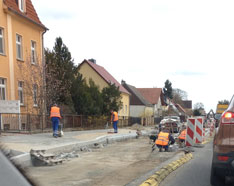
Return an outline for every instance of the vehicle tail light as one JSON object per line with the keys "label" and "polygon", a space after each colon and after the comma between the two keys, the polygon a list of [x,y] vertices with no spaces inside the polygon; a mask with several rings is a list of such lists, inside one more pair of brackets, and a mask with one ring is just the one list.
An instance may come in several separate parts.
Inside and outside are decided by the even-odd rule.
{"label": "vehicle tail light", "polygon": [[226,112],[224,113],[223,114],[221,120],[223,124],[234,124],[234,113],[232,112]]}
{"label": "vehicle tail light", "polygon": [[218,156],[218,160],[221,161],[226,161],[230,158],[227,156]]}

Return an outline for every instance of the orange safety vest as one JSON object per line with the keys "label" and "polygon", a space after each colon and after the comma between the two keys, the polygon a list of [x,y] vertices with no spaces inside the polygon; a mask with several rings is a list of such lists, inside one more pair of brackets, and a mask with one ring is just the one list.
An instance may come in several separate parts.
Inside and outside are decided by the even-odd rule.
{"label": "orange safety vest", "polygon": [[169,134],[170,133],[160,132],[157,139],[155,143],[157,144],[155,145],[158,145],[167,146],[169,142]]}
{"label": "orange safety vest", "polygon": [[52,108],[51,106],[50,117],[50,118],[54,117],[58,117],[61,118],[60,112],[60,108],[55,106],[53,106]]}
{"label": "orange safety vest", "polygon": [[[118,121],[118,113],[114,111],[111,116],[111,121]],[[114,118],[113,119],[113,117],[114,117]]]}
{"label": "orange safety vest", "polygon": [[179,137],[179,139],[185,140],[186,138],[186,129],[184,129],[181,133]]}

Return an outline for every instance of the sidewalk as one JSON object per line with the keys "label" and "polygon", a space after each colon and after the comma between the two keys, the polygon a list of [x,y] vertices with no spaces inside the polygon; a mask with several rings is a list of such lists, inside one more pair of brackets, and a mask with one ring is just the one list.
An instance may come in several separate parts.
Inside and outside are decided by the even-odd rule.
{"label": "sidewalk", "polygon": [[[53,138],[52,133],[28,134],[20,134],[4,133],[0,136],[0,140],[3,147],[5,149],[15,156],[11,159],[13,159],[20,162],[26,164],[24,165],[29,165],[30,155],[30,149],[37,150],[45,150],[48,152],[57,154],[63,152],[68,152],[81,147],[86,146],[92,146],[96,143],[111,143],[115,141],[119,141],[132,138],[136,138],[137,134],[136,135],[136,130],[130,127],[128,128],[119,128],[118,133],[109,133],[113,129],[94,130],[78,131],[64,132],[64,137]],[[147,127],[142,130],[143,135],[147,135],[151,130],[151,128]]]}

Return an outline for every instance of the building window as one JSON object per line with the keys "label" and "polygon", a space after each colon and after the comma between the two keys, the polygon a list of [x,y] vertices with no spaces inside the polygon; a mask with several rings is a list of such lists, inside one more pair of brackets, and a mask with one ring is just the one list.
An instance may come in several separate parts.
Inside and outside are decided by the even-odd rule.
{"label": "building window", "polygon": [[16,45],[17,55],[17,59],[22,60],[23,60],[22,44],[22,36],[21,36],[17,34],[16,35]]}
{"label": "building window", "polygon": [[36,42],[32,41],[31,42],[31,62],[32,64],[36,64]]}
{"label": "building window", "polygon": [[127,111],[127,105],[125,105],[125,114],[129,113]]}
{"label": "building window", "polygon": [[20,81],[18,83],[18,97],[20,101],[20,104],[23,105],[24,104],[23,93],[23,83],[24,82]]}
{"label": "building window", "polygon": [[24,12],[24,0],[18,0],[18,5],[21,12]]}
{"label": "building window", "polygon": [[33,86],[33,100],[34,106],[37,106],[37,99],[38,87],[35,83]]}
{"label": "building window", "polygon": [[6,100],[6,80],[2,78],[0,78],[0,100]]}
{"label": "building window", "polygon": [[4,37],[3,30],[4,29],[0,28],[0,54],[4,54]]}

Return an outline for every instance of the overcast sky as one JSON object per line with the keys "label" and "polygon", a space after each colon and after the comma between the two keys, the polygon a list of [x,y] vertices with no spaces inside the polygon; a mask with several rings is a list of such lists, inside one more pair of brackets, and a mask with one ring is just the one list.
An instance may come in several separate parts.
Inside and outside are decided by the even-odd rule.
{"label": "overcast sky", "polygon": [[232,84],[234,77],[234,1],[230,0],[221,1],[211,0],[197,0],[195,1],[187,0],[88,0],[32,0],[34,6],[41,21],[49,30],[45,35],[45,47],[51,49],[53,48],[56,37],[62,37],[64,43],[69,49],[74,60],[77,65],[85,59],[95,58],[98,65],[102,66],[120,82],[124,80],[129,84],[139,88],[152,88],[154,87],[163,88],[166,80],[171,81],[173,88],[178,88],[187,92],[189,100],[192,100],[193,105],[199,102],[203,103],[207,112],[211,109],[216,110],[216,105],[218,101],[225,99],[229,101],[234,93],[234,85]]}

